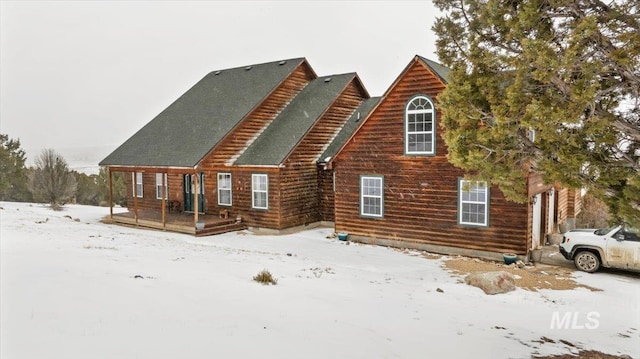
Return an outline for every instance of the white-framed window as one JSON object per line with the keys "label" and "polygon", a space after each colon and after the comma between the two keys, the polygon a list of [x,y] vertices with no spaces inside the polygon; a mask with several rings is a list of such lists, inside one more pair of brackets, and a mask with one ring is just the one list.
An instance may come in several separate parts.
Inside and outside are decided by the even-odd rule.
{"label": "white-framed window", "polygon": [[218,173],[217,175],[218,205],[231,206],[232,204],[232,178],[231,173]]}
{"label": "white-framed window", "polygon": [[383,176],[374,176],[362,175],[360,178],[360,212],[361,216],[382,218],[384,211]]}
{"label": "white-framed window", "polygon": [[471,181],[460,179],[459,182],[459,216],[458,220],[459,224],[478,226],[488,226],[489,208],[489,190],[485,181]]}
{"label": "white-framed window", "polygon": [[136,172],[132,173],[132,182],[135,186],[132,186],[133,190],[133,196],[135,196],[139,198],[143,198],[143,173],[141,172]]}
{"label": "white-framed window", "polygon": [[435,138],[434,134],[435,124],[435,108],[431,100],[425,96],[416,96],[407,103],[405,111],[405,153],[413,155],[431,155],[435,154]]}
{"label": "white-framed window", "polygon": [[252,174],[252,208],[259,209],[268,209],[268,174]]}
{"label": "white-framed window", "polygon": [[[168,179],[167,174],[157,173],[155,177],[156,181],[156,197],[157,199],[161,199],[165,198],[168,192]],[[164,187],[163,184],[163,176],[164,178]]]}

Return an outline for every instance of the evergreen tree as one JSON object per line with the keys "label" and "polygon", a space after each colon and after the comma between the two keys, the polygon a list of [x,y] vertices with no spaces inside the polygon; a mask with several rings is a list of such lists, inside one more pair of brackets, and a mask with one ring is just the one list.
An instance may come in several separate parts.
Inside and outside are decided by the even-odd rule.
{"label": "evergreen tree", "polygon": [[[126,206],[126,184],[123,172],[114,172],[112,181],[113,199],[113,203],[122,206]],[[109,199],[109,187],[108,172],[106,167],[101,167],[96,181],[98,186],[98,190],[100,201],[100,205],[108,205]]]}
{"label": "evergreen tree", "polygon": [[0,200],[7,201],[31,201],[31,196],[27,188],[27,172],[25,167],[26,155],[24,150],[20,148],[20,140],[9,139],[8,135],[4,134],[0,134]]}
{"label": "evergreen tree", "polygon": [[35,200],[51,204],[52,209],[57,209],[75,196],[77,187],[77,183],[74,176],[69,170],[68,165],[64,158],[51,149],[46,149],[35,159],[35,168],[29,174],[29,189],[32,193]]}
{"label": "evergreen tree", "polygon": [[450,161],[499,187],[510,200],[526,202],[526,177],[531,170],[541,173],[546,183],[556,183],[575,188],[583,187],[606,202],[613,216],[640,226],[640,26],[639,3],[634,0],[622,0],[613,2],[560,0],[434,0],[434,4],[445,14],[436,21],[433,29],[438,36],[437,47],[440,60],[452,70],[446,89],[438,98]]}
{"label": "evergreen tree", "polygon": [[77,190],[75,195],[76,201],[79,204],[96,206],[100,204],[100,197],[97,180],[98,176],[96,175],[90,175],[82,173],[76,171],[72,171],[72,173],[75,178],[77,185]]}

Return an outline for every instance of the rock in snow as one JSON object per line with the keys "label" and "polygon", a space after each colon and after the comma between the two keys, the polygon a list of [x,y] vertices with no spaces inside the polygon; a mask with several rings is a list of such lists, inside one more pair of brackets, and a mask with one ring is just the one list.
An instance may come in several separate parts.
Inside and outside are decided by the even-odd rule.
{"label": "rock in snow", "polygon": [[476,273],[470,274],[465,278],[465,282],[469,285],[475,286],[480,288],[487,294],[497,294],[504,293],[515,290],[515,279],[512,274],[504,271],[496,271],[494,272]]}

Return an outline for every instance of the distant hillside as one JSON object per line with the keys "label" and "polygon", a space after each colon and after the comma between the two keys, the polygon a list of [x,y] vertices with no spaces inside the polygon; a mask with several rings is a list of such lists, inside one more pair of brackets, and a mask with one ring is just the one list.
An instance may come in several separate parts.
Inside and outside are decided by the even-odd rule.
{"label": "distant hillside", "polygon": [[[88,174],[98,174],[99,170],[98,163],[116,148],[116,146],[91,146],[89,147],[67,147],[53,148],[54,150],[62,155],[69,165],[69,169]],[[25,149],[27,156],[27,166],[33,166],[35,157],[39,155],[43,149],[41,148],[35,148],[33,149]]]}

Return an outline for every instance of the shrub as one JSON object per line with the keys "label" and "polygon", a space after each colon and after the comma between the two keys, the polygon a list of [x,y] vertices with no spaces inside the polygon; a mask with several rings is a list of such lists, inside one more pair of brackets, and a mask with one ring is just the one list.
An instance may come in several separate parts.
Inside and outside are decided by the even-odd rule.
{"label": "shrub", "polygon": [[69,171],[68,165],[62,156],[51,149],[45,149],[41,153],[35,160],[35,168],[29,174],[28,188],[32,193],[35,200],[40,202],[49,203],[53,209],[58,209],[68,201],[72,199],[76,193],[77,187],[76,177]]}
{"label": "shrub", "polygon": [[268,284],[276,285],[277,283],[277,279],[273,277],[271,273],[267,270],[266,269],[259,272],[255,277],[254,275],[253,280],[260,283],[264,285],[270,285]]}
{"label": "shrub", "polygon": [[26,158],[26,153],[21,147],[19,140],[10,139],[7,134],[0,134],[0,201],[32,201],[32,197],[27,187],[27,170],[25,166]]}

